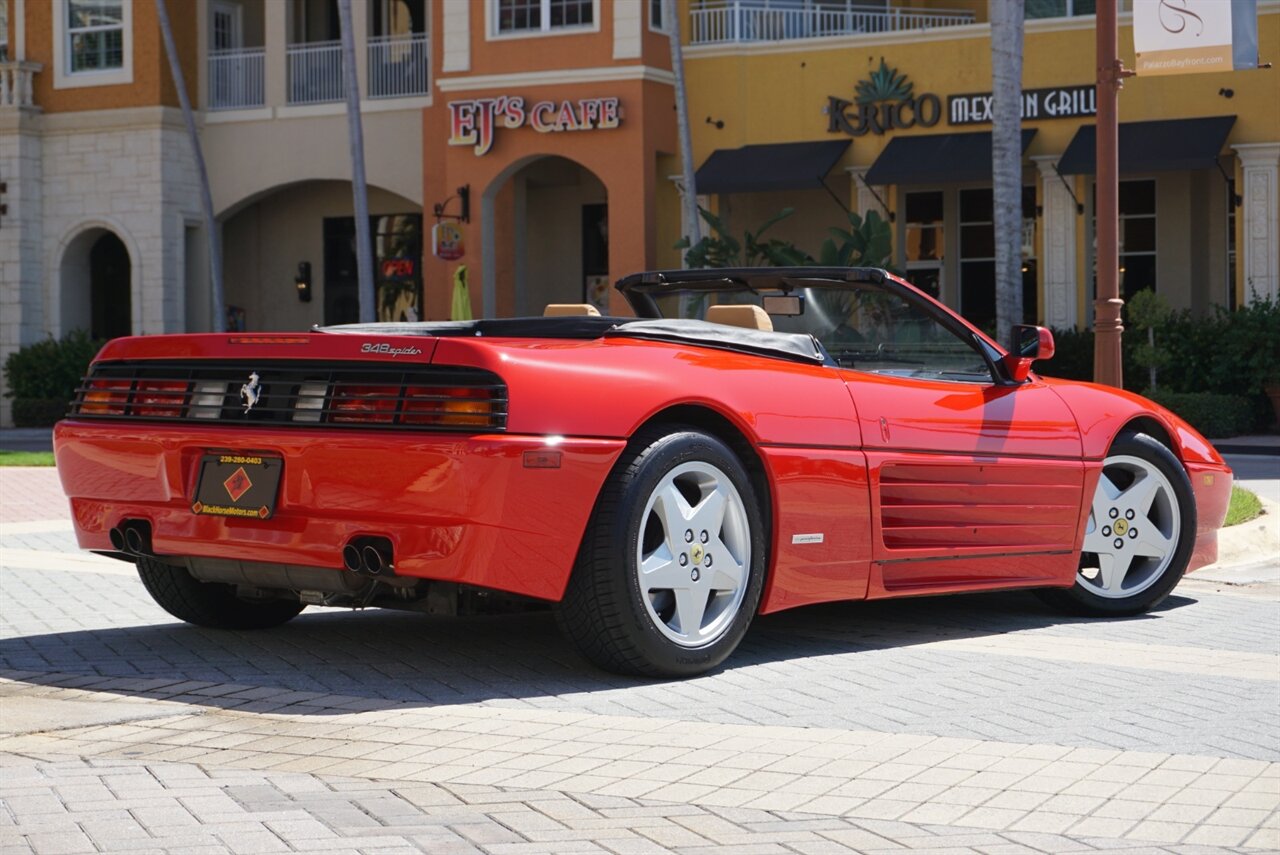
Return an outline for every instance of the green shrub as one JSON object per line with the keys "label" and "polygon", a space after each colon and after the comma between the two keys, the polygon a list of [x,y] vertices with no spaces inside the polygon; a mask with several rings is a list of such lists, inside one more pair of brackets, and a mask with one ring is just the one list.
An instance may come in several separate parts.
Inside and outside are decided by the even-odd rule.
{"label": "green shrub", "polygon": [[77,329],[58,341],[52,338],[24,347],[9,355],[4,364],[3,371],[8,390],[5,396],[14,399],[13,414],[17,426],[46,426],[64,416],[72,398],[93,357],[104,342],[92,340],[86,332]]}
{"label": "green shrub", "polygon": [[1252,431],[1255,425],[1253,404],[1249,399],[1236,395],[1228,395],[1205,392],[1172,392],[1162,388],[1154,391],[1146,390],[1144,395],[1178,415],[1207,438],[1214,439],[1234,436]]}

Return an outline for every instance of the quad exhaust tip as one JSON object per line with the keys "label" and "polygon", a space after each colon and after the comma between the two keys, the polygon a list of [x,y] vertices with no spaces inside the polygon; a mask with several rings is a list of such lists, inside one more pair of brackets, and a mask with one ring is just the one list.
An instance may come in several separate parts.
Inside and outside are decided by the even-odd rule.
{"label": "quad exhaust tip", "polygon": [[152,555],[150,522],[140,520],[125,520],[117,527],[109,530],[109,538],[113,548],[130,556],[135,557]]}
{"label": "quad exhaust tip", "polygon": [[394,573],[393,549],[390,539],[382,536],[362,536],[351,539],[342,550],[344,568],[350,571],[371,576],[390,575]]}

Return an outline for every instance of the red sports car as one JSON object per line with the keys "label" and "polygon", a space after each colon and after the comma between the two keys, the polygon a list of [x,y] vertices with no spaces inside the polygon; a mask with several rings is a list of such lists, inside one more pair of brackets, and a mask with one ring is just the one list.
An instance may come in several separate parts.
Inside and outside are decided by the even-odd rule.
{"label": "red sports car", "polygon": [[1009,351],[903,280],[875,269],[774,268],[651,272],[618,283],[638,318],[600,318],[590,306],[548,306],[551,317],[330,327],[304,333],[151,336],[112,340],[98,355],[54,441],[80,546],[136,562],[143,583],[161,606],[183,620],[210,627],[262,628],[288,621],[307,605],[396,607],[443,614],[510,602],[554,603],[564,632],[587,658],[611,671],[690,676],[720,664],[738,645],[754,615],[817,602],[1034,587],[1054,606],[1100,616],[1141,613],[1164,598],[1187,570],[1213,561],[1233,477],[1213,448],[1181,419],[1140,397],[1110,388],[1041,378],[1028,368],[1053,354],[1053,338],[1045,328],[1019,327]]}

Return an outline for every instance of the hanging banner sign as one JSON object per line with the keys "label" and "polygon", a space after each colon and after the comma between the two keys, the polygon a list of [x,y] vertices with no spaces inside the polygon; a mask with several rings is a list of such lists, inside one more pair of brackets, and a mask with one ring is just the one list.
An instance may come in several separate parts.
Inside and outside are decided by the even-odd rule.
{"label": "hanging banner sign", "polygon": [[[1092,84],[1022,90],[1022,117],[1023,121],[1092,116],[1096,114],[1096,87]],[[992,92],[954,95],[946,97],[949,125],[992,123]]]}
{"label": "hanging banner sign", "polygon": [[492,148],[496,127],[515,129],[528,125],[540,133],[615,129],[621,124],[620,102],[617,97],[554,101],[540,101],[527,108],[523,96],[503,96],[449,102],[450,130],[449,146],[473,146],[477,156],[484,156]]}
{"label": "hanging banner sign", "polygon": [[1136,73],[1143,76],[1152,76],[1239,70],[1257,67],[1257,0],[1133,0],[1133,25]]}
{"label": "hanging banner sign", "polygon": [[447,222],[438,222],[432,229],[432,252],[435,257],[445,260],[455,260],[464,256],[464,235],[460,225]]}

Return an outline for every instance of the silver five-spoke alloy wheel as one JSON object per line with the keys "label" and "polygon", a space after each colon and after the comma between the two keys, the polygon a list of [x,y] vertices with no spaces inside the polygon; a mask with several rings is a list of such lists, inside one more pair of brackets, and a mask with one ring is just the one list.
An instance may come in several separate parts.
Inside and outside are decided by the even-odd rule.
{"label": "silver five-spoke alloy wheel", "polygon": [[1181,516],[1177,495],[1169,479],[1152,463],[1137,456],[1117,455],[1106,458],[1094,497],[1083,543],[1081,566],[1077,578],[1079,586],[1098,596],[1111,599],[1127,598],[1143,592],[1159,581],[1176,554],[1180,536]]}
{"label": "silver five-spoke alloy wheel", "polygon": [[665,637],[681,647],[694,648],[713,643],[729,629],[743,603],[751,560],[751,536],[747,512],[742,498],[727,474],[708,462],[694,461],[675,466],[659,482],[649,497],[644,513],[635,566],[641,593],[650,620]]}

